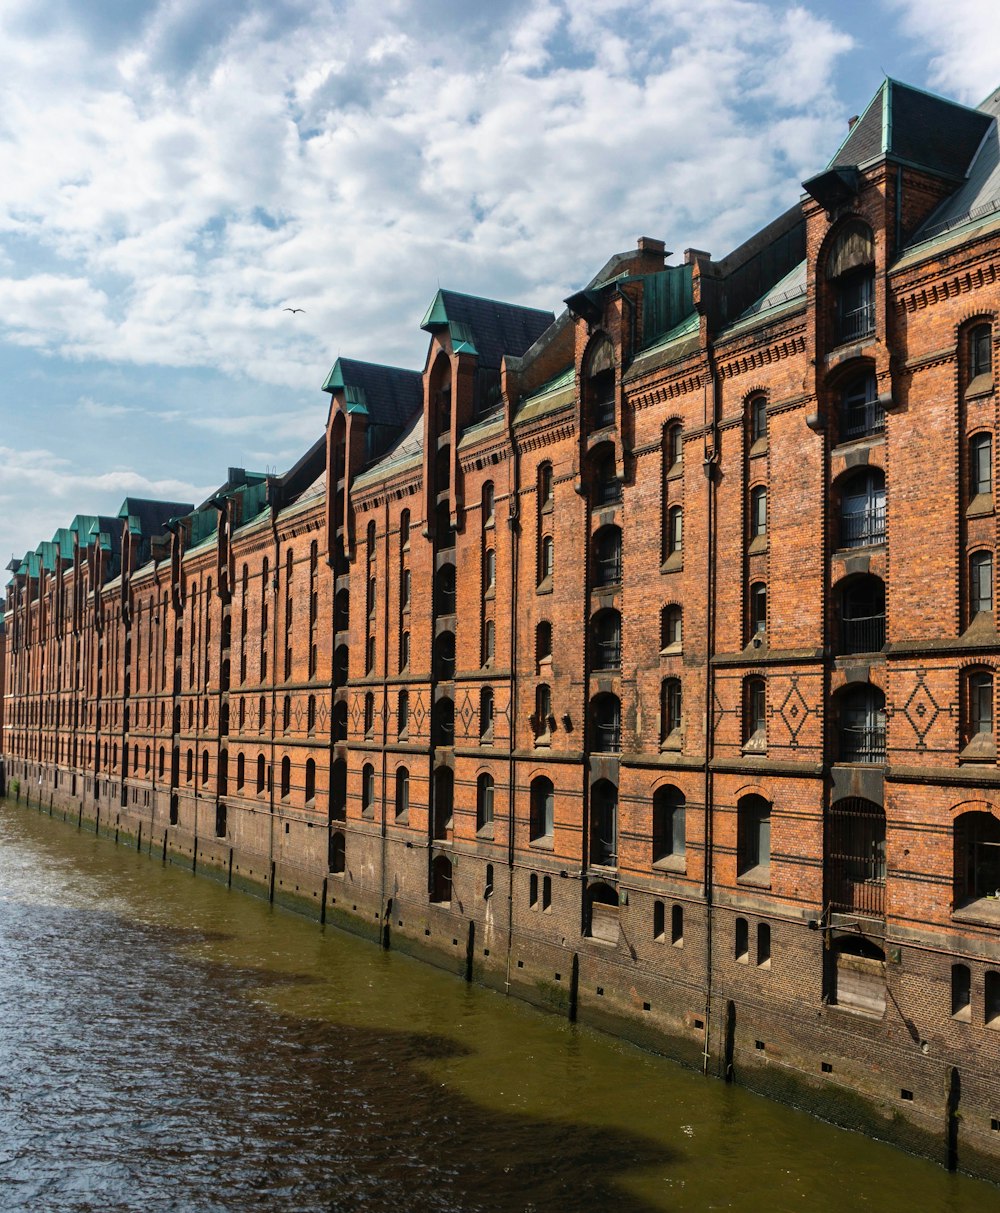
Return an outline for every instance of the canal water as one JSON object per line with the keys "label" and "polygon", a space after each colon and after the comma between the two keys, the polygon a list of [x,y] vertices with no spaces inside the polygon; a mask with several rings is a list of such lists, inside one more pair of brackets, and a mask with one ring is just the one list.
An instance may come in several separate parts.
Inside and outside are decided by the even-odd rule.
{"label": "canal water", "polygon": [[368,943],[293,915],[27,809],[0,802],[0,1210],[36,1213],[289,1210],[298,1213],[572,1213],[612,1208],[618,1213],[764,1212],[978,1213],[1000,1207],[1000,1191],[720,1083]]}

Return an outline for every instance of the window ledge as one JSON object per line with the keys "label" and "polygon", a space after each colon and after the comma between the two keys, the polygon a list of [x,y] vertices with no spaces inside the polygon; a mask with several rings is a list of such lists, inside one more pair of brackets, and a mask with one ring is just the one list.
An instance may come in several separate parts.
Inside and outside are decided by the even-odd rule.
{"label": "window ledge", "polygon": [[965,390],[965,399],[991,394],[994,388],[994,382],[992,374],[982,374],[973,379],[968,385]]}
{"label": "window ledge", "polygon": [[771,888],[771,879],[769,867],[759,865],[737,875],[738,884],[751,886],[759,888]]}
{"label": "window ledge", "polygon": [[754,733],[743,745],[741,752],[745,754],[765,754],[767,749],[766,734],[762,731]]}
{"label": "window ledge", "polygon": [[683,570],[683,556],[682,552],[674,552],[669,555],[667,559],[661,566],[661,572],[665,573]]}
{"label": "window ledge", "polygon": [[484,840],[493,840],[494,836],[494,827],[493,823],[490,823],[477,830],[477,838]]}
{"label": "window ledge", "polygon": [[661,742],[659,747],[661,752],[674,751],[679,751],[683,750],[684,742],[683,732],[679,729],[675,729]]}
{"label": "window ledge", "polygon": [[1000,927],[1000,898],[992,897],[980,897],[966,902],[953,910],[952,917],[954,921],[990,927]]}
{"label": "window ledge", "polygon": [[683,463],[679,461],[671,465],[667,471],[664,478],[668,480],[680,479],[683,475]]}
{"label": "window ledge", "polygon": [[995,739],[992,734],[980,733],[972,737],[968,743],[959,753],[959,761],[969,763],[981,762],[986,763],[996,762],[997,750]]}
{"label": "window ledge", "polygon": [[529,846],[535,849],[552,851],[554,847],[553,835],[546,835],[541,837],[529,840]]}
{"label": "window ledge", "polygon": [[686,856],[670,854],[663,857],[657,860],[653,861],[652,867],[658,871],[681,873],[686,873]]}
{"label": "window ledge", "polygon": [[540,595],[545,594],[551,594],[553,590],[553,581],[551,575],[541,581],[536,588],[536,593]]}
{"label": "window ledge", "polygon": [[768,548],[768,539],[766,534],[761,534],[752,538],[748,548],[748,555],[755,555],[761,553],[766,552]]}
{"label": "window ledge", "polygon": [[660,657],[666,657],[682,654],[683,648],[681,643],[674,642],[666,646],[660,650]]}
{"label": "window ledge", "polygon": [[749,457],[754,458],[760,456],[766,455],[768,451],[768,441],[767,437],[761,437],[754,441],[749,450]]}
{"label": "window ledge", "polygon": [[483,595],[483,601],[489,601],[494,600],[496,595],[495,590],[495,586],[492,586],[486,590]]}
{"label": "window ledge", "polygon": [[975,496],[970,503],[966,510],[966,517],[974,517],[990,515],[994,513],[994,500],[992,494],[987,494],[983,493]]}

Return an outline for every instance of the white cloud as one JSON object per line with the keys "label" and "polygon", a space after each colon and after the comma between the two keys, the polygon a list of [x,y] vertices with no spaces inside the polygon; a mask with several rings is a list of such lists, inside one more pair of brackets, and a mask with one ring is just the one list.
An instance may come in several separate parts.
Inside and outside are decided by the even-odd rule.
{"label": "white cloud", "polygon": [[[490,37],[473,41],[450,5],[427,23],[427,6],[398,3],[380,11],[353,0],[339,7],[323,0],[299,5],[300,22],[275,33],[264,10],[232,5],[200,34],[191,3],[162,3],[128,40],[103,49],[82,17],[30,35],[23,19],[0,18],[0,140],[7,168],[0,184],[0,230],[30,236],[70,263],[66,279],[0,280],[8,339],[65,355],[153,365],[230,367],[271,383],[313,388],[336,346],[363,356],[413,361],[421,341],[413,325],[438,280],[466,289],[503,291],[551,305],[609,254],[643,231],[721,247],[786,205],[838,122],[829,94],[830,71],[851,40],[802,7],[775,12],[749,0],[623,2],[550,0],[494,8]],[[773,139],[768,118],[744,113],[740,102],[756,97],[805,121],[811,138]],[[55,51],[61,64],[58,88],[36,65]],[[731,183],[757,178],[752,213]],[[9,320],[18,291],[32,296],[33,307]],[[293,319],[279,309],[290,299],[307,311]]]}
{"label": "white cloud", "polygon": [[1000,85],[1000,54],[998,50],[998,12],[995,0],[950,0],[945,11],[939,0],[889,0],[889,5],[902,13],[904,30],[930,50],[930,80],[935,88],[970,105],[977,105]]}

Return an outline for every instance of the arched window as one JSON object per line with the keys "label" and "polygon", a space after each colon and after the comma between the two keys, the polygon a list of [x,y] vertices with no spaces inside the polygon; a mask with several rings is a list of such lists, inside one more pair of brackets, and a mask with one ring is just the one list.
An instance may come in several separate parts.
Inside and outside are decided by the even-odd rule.
{"label": "arched window", "polygon": [[954,828],[955,862],[955,903],[957,908],[973,900],[987,897],[994,898],[1000,889],[1000,821],[990,813],[981,811],[962,813],[955,819]]}
{"label": "arched window", "polygon": [[432,714],[433,744],[442,747],[451,747],[454,743],[454,702],[449,698],[442,698],[435,702]]}
{"label": "arched window", "polygon": [[282,724],[282,729],[286,732],[290,729],[291,721],[291,697],[286,695],[283,699]]}
{"label": "arched window", "polygon": [[289,797],[291,788],[291,766],[289,756],[284,756],[281,761],[280,794],[282,799],[286,799]]}
{"label": "arched window", "polygon": [[492,828],[494,819],[494,781],[491,775],[483,773],[479,776],[477,782],[477,831],[481,831],[487,828]]}
{"label": "arched window", "polygon": [[747,409],[749,417],[750,439],[752,444],[767,438],[767,399],[765,395],[759,393],[750,397],[747,403]]}
{"label": "arched window", "polygon": [[883,763],[886,757],[885,716],[885,696],[879,688],[867,683],[851,685],[845,688],[835,697],[839,734],[839,758],[842,763]]}
{"label": "arched window", "polygon": [[266,776],[266,763],[263,753],[257,757],[256,790],[258,794],[265,792]]}
{"label": "arched window", "polygon": [[881,579],[873,575],[861,575],[844,581],[839,591],[840,613],[840,642],[839,651],[844,654],[881,652],[886,642],[885,585]]}
{"label": "arched window", "polygon": [[438,904],[450,904],[452,895],[452,862],[446,855],[437,855],[432,861],[431,870],[430,902]]}
{"label": "arched window", "polygon": [[825,860],[827,895],[831,908],[838,912],[881,917],[884,913],[884,895],[886,875],[886,816],[881,806],[858,796],[838,800],[831,804],[826,816],[825,831]]}
{"label": "arched window", "polygon": [[867,468],[849,476],[841,486],[840,523],[841,527],[840,546],[846,548],[867,546],[884,542],[886,537],[886,495],[884,474],[880,469]]}
{"label": "arched window", "polygon": [[755,486],[750,490],[749,517],[749,531],[751,540],[765,537],[767,528],[767,489],[763,486]]}
{"label": "arched window", "polygon": [[766,685],[764,679],[757,677],[752,677],[745,680],[744,687],[743,718],[743,739],[745,748],[753,747],[761,749],[766,748]]}
{"label": "arched window", "polygon": [[842,228],[830,250],[826,266],[826,277],[832,283],[835,312],[835,340],[837,344],[858,340],[873,333],[875,325],[875,250],[873,233],[867,225],[858,220],[851,220]]}
{"label": "arched window", "polygon": [[398,736],[401,738],[408,736],[409,721],[409,706],[408,691],[404,689],[398,693],[397,710],[397,726]]}
{"label": "arched window", "polygon": [[455,546],[455,530],[452,525],[449,502],[445,500],[438,503],[435,509],[435,534],[438,550],[443,552],[453,550]]}
{"label": "arched window", "polygon": [[434,772],[432,818],[433,838],[437,840],[446,840],[451,837],[454,823],[454,774],[449,767],[440,767]]}
{"label": "arched window", "polygon": [[594,697],[591,703],[591,713],[593,729],[593,749],[597,752],[613,753],[621,751],[621,707],[617,696],[609,693],[603,693]]}
{"label": "arched window", "polygon": [[673,677],[662,680],[661,688],[661,743],[678,740],[683,728],[683,709],[682,684],[680,678]]}
{"label": "arched window", "polygon": [[981,744],[986,743],[995,755],[995,745],[989,746],[993,741],[994,731],[994,680],[992,670],[980,668],[964,671],[963,720],[964,741],[968,744],[976,741]]}
{"label": "arched window", "polygon": [[486,668],[492,666],[495,656],[495,622],[491,619],[484,620],[483,631],[483,642],[482,665]]}
{"label": "arched window", "polygon": [[954,1018],[966,1021],[971,1020],[971,973],[969,967],[963,964],[953,964],[951,968],[951,1013]]}
{"label": "arched window", "polygon": [[537,476],[537,499],[540,512],[550,512],[554,505],[554,483],[552,465],[547,461],[539,464]]}
{"label": "arched window", "polygon": [[970,614],[972,618],[979,614],[992,615],[994,607],[993,594],[993,553],[989,551],[978,551],[972,553],[969,558]]}
{"label": "arched window", "polygon": [[590,456],[590,461],[592,488],[592,499],[595,507],[617,504],[622,499],[622,483],[618,477],[613,444],[604,443],[594,449]]}
{"label": "arched window", "polygon": [[449,630],[438,634],[434,640],[434,676],[437,681],[453,681],[455,676],[455,634]]}
{"label": "arched window", "polygon": [[316,792],[316,762],[311,758],[307,760],[305,768],[305,800],[308,804],[314,801]]}
{"label": "arched window", "polygon": [[347,784],[347,767],[346,762],[343,758],[339,758],[334,761],[331,770],[331,784],[329,802],[329,812],[330,820],[346,820]]}
{"label": "arched window", "polygon": [[442,446],[437,452],[435,460],[435,483],[437,492],[443,492],[449,488],[451,468],[450,450],[450,446]]}
{"label": "arched window", "polygon": [[678,605],[672,604],[662,608],[661,615],[661,635],[660,640],[661,650],[671,650],[680,651],[682,644],[682,608]]}
{"label": "arched window", "polygon": [[454,564],[446,563],[439,568],[435,577],[435,610],[438,615],[449,616],[454,615],[456,610],[456,569]]}
{"label": "arched window", "polygon": [[971,437],[969,443],[969,496],[971,500],[980,497],[992,499],[993,489],[992,465],[993,461],[993,437],[991,433],[978,433]]}
{"label": "arched window", "polygon": [[608,780],[601,779],[594,784],[591,791],[591,860],[594,864],[613,867],[617,865],[618,851],[618,788]]}
{"label": "arched window", "polygon": [[610,340],[602,336],[594,344],[588,354],[585,379],[585,390],[589,423],[592,429],[603,429],[615,423],[615,389],[614,352]]}
{"label": "arched window", "polygon": [[541,621],[536,626],[536,666],[540,666],[544,662],[551,662],[552,656],[552,627],[550,621]]}
{"label": "arched window", "polygon": [[551,780],[544,776],[539,776],[532,781],[530,791],[530,814],[529,829],[531,842],[551,838],[554,831],[554,789]]}
{"label": "arched window", "polygon": [[546,745],[550,743],[552,729],[554,722],[552,715],[551,688],[545,683],[539,683],[536,688],[534,722],[536,745]]}
{"label": "arched window", "polygon": [[592,639],[592,657],[593,669],[599,671],[613,671],[621,669],[621,617],[619,611],[612,609],[598,611],[592,621],[591,631]]}
{"label": "arched window", "polygon": [[371,738],[374,734],[374,725],[375,707],[374,694],[371,692],[366,692],[364,700],[364,733],[366,738]]}
{"label": "arched window", "polygon": [[307,730],[309,734],[314,734],[316,725],[316,699],[314,695],[309,695],[307,703]]}
{"label": "arched window", "polygon": [[347,740],[348,727],[348,720],[347,705],[344,700],[340,700],[339,702],[335,703],[333,711],[333,740],[336,742],[342,742]]}
{"label": "arched window", "polygon": [[485,551],[484,562],[483,587],[486,595],[494,592],[496,587],[496,555],[494,549],[490,548]]}
{"label": "arched window", "polygon": [[766,584],[762,582],[751,583],[748,596],[750,641],[763,640],[766,634],[767,618],[767,593]]}
{"label": "arched window", "polygon": [[407,768],[401,767],[396,770],[395,785],[395,819],[397,823],[403,824],[408,821],[409,801],[409,774]]}
{"label": "arched window", "polygon": [[668,510],[667,529],[667,553],[668,557],[681,555],[683,548],[683,514],[680,506],[673,506]]}
{"label": "arched window", "polygon": [[343,874],[346,870],[346,848],[345,835],[340,832],[335,832],[330,836],[329,853],[329,871],[334,874]]}
{"label": "arched window", "polygon": [[992,331],[990,323],[980,323],[975,325],[969,330],[968,339],[968,346],[969,362],[968,371],[970,386],[978,377],[992,377]]}
{"label": "arched window", "polygon": [[686,851],[686,800],[680,789],[668,784],[655,790],[653,801],[652,840],[652,860],[654,864],[672,861],[676,863],[685,859]]}
{"label": "arched window", "polygon": [[407,508],[401,512],[400,519],[400,545],[402,550],[408,550],[410,542],[410,512]]}
{"label": "arched window", "polygon": [[365,763],[362,772],[362,816],[371,818],[374,814],[375,804],[375,767],[370,763]]}
{"label": "arched window", "polygon": [[840,393],[840,413],[839,436],[841,441],[850,441],[880,433],[885,429],[885,403],[879,400],[875,373],[869,370],[850,379]]}
{"label": "arched window", "polygon": [[760,796],[751,794],[740,798],[737,807],[737,875],[769,879],[771,845],[770,836],[770,804]]}
{"label": "arched window", "polygon": [[603,587],[619,585],[622,579],[622,537],[620,527],[609,525],[599,529],[594,536],[594,586]]}
{"label": "arched window", "polygon": [[539,556],[539,585],[547,584],[551,580],[554,570],[554,542],[552,536],[546,535],[541,540]]}
{"label": "arched window", "polygon": [[410,662],[410,634],[408,630],[403,630],[400,635],[399,656],[399,664],[400,672],[404,672],[408,669]]}
{"label": "arched window", "polygon": [[349,625],[349,590],[342,589],[335,595],[334,606],[334,632],[346,631]]}
{"label": "arched window", "polygon": [[245,755],[241,752],[237,758],[237,771],[236,782],[238,790],[243,789],[245,782]]}
{"label": "arched window", "polygon": [[202,784],[207,784],[209,777],[209,754],[207,749],[202,753],[201,780]]}
{"label": "arched window", "polygon": [[663,467],[666,475],[679,473],[683,465],[683,426],[677,422],[673,422],[664,427],[663,438]]}
{"label": "arched window", "polygon": [[483,687],[480,692],[479,726],[480,730],[480,739],[484,741],[491,740],[493,735],[494,717],[494,695],[492,689],[488,687]]}
{"label": "arched window", "polygon": [[495,501],[494,486],[492,481],[486,481],[483,486],[481,501],[482,522],[484,527],[493,526],[495,519]]}

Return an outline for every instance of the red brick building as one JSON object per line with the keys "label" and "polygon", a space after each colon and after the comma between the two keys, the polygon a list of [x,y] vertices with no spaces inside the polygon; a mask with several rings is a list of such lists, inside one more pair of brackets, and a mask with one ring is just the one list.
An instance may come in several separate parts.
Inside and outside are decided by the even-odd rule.
{"label": "red brick building", "polygon": [[972,110],[888,80],[797,204],[722,260],[695,249],[673,263],[656,239],[613,257],[559,315],[439,290],[423,319],[429,351],[419,372],[339,359],[323,387],[331,399],[324,435],[284,477],[235,470],[203,505],[125,501],[117,519],[81,517],[10,567],[3,746],[6,769],[31,795],[269,894],[678,1056],[982,1173],[1000,1172],[1000,768],[997,757],[996,463],[1000,229],[999,92]]}

